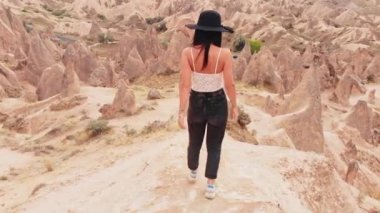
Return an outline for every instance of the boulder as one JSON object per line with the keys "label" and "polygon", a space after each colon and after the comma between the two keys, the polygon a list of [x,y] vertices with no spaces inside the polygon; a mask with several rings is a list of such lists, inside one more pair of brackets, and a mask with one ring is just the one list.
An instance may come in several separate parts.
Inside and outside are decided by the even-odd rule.
{"label": "boulder", "polygon": [[155,89],[151,89],[148,93],[147,99],[150,100],[152,100],[161,99],[162,97],[159,91],[160,90]]}

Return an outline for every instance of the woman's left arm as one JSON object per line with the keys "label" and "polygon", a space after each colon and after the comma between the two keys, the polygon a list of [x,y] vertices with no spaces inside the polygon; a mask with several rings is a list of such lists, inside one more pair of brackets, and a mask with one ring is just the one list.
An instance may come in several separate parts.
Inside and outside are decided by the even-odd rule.
{"label": "woman's left arm", "polygon": [[[180,68],[180,72],[179,93],[179,102],[180,100],[179,107],[179,117],[180,121],[183,120],[184,123],[184,119],[188,105],[189,96],[191,85],[191,67],[190,67],[187,55],[188,48],[185,48],[182,52],[181,59]],[[181,123],[180,122],[181,127],[183,127]]]}

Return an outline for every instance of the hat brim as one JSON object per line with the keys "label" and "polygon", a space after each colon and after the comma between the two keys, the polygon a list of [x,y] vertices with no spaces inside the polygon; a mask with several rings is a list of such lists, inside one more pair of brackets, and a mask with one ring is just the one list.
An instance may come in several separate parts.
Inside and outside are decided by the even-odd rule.
{"label": "hat brim", "polygon": [[221,26],[216,27],[206,26],[202,26],[195,24],[186,24],[185,26],[189,28],[190,29],[206,31],[219,32],[227,32],[232,33],[235,31],[230,27],[221,25]]}

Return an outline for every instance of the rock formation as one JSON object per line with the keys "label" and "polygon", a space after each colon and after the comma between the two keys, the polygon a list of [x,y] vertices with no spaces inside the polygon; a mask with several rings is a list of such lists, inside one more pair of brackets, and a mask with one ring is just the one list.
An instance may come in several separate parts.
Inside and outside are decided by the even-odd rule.
{"label": "rock formation", "polygon": [[141,76],[145,73],[146,73],[146,68],[144,63],[136,47],[136,45],[129,54],[124,65],[123,72],[122,76],[126,79],[131,80],[133,80]]}
{"label": "rock formation", "polygon": [[22,89],[15,73],[7,67],[4,64],[0,63],[0,87],[1,89],[0,96],[5,97],[17,98],[21,96],[22,95],[21,91]]}
{"label": "rock formation", "polygon": [[31,36],[30,48],[28,54],[28,71],[26,74],[26,79],[33,85],[37,86],[38,82],[39,82],[44,70],[56,64],[56,61],[54,57],[51,53],[51,52],[45,44],[38,33],[33,33],[32,38]]}
{"label": "rock formation", "polygon": [[298,84],[301,81],[303,72],[302,64],[302,60],[300,56],[298,55],[288,47],[285,46],[285,47],[280,50],[276,59],[277,64],[278,68],[278,72],[282,79],[284,86],[285,92],[289,92],[293,90]]}
{"label": "rock formation", "polygon": [[74,64],[75,71],[76,71],[80,80],[84,82],[88,82],[92,72],[98,68],[98,63],[96,59],[93,55],[86,47],[83,43],[79,42],[75,42],[75,43],[69,45],[65,51],[63,57],[63,63],[66,65],[71,62],[75,63]]}
{"label": "rock formation", "polygon": [[365,72],[367,75],[367,80],[378,83],[380,82],[380,72],[379,74],[380,66],[380,54],[377,54],[372,60],[368,66]]}
{"label": "rock formation", "polygon": [[135,113],[137,109],[136,108],[135,96],[133,91],[129,88],[127,84],[124,80],[120,80],[118,83],[117,89],[118,89],[113,101],[112,105],[108,104],[105,105],[99,110],[102,114],[104,118],[109,119],[121,116],[131,115]]}
{"label": "rock formation", "polygon": [[354,128],[358,129],[361,135],[366,141],[371,142],[372,140],[373,119],[373,114],[371,108],[370,109],[365,101],[363,101],[359,100],[352,110],[349,114],[346,121],[347,121],[347,125],[348,125]]}
{"label": "rock formation", "polygon": [[308,151],[323,152],[324,148],[324,138],[322,126],[322,121],[321,117],[322,109],[320,87],[318,80],[316,71],[312,68],[305,73],[301,82],[293,91],[282,106],[279,107],[278,114],[281,115],[279,125],[284,128],[297,149]]}
{"label": "rock formation", "polygon": [[165,53],[162,59],[162,63],[166,66],[159,72],[166,73],[179,72],[180,57],[183,49],[190,44],[190,41],[188,36],[178,29],[177,31],[175,31],[168,45],[168,48]]}
{"label": "rock formation", "polygon": [[261,87],[265,86],[277,93],[283,94],[284,92],[283,82],[280,76],[277,72],[275,64],[275,59],[272,53],[269,49],[263,49],[256,55],[252,57],[249,63],[245,73],[243,74],[242,81],[249,84],[254,85]]}
{"label": "rock formation", "polygon": [[58,94],[62,91],[63,81],[65,73],[64,67],[60,64],[56,64],[51,67],[47,68],[44,70],[37,86],[37,91],[36,91],[39,100],[43,100]]}
{"label": "rock formation", "polygon": [[80,81],[78,76],[76,72],[75,71],[74,62],[70,62],[66,64],[66,67],[62,82],[62,90],[61,94],[66,97],[68,96],[72,96],[80,92]]}
{"label": "rock formation", "polygon": [[357,176],[359,168],[359,165],[357,161],[353,161],[349,163],[347,171],[345,178],[345,181],[348,183],[353,184],[354,181]]}
{"label": "rock formation", "polygon": [[353,87],[357,88],[360,92],[365,93],[366,91],[365,87],[355,75],[352,71],[352,67],[350,65],[346,70],[343,76],[340,78],[338,83],[330,99],[331,100],[335,102],[339,103],[345,106],[349,106],[349,100],[352,90]]}

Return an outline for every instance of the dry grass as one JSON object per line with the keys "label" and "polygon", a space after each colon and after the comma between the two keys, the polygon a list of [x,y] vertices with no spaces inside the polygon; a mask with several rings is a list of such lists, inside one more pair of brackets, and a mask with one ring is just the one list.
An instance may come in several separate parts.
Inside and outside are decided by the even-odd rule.
{"label": "dry grass", "polygon": [[256,139],[255,133],[254,131],[250,132],[245,128],[243,128],[237,123],[233,122],[229,122],[227,125],[227,130],[230,136],[236,140],[242,142],[258,145],[258,141]]}
{"label": "dry grass", "polygon": [[108,121],[104,120],[92,120],[92,122],[91,120],[86,128],[86,132],[88,132],[90,137],[95,137],[106,133],[110,131],[112,127],[108,126]]}

